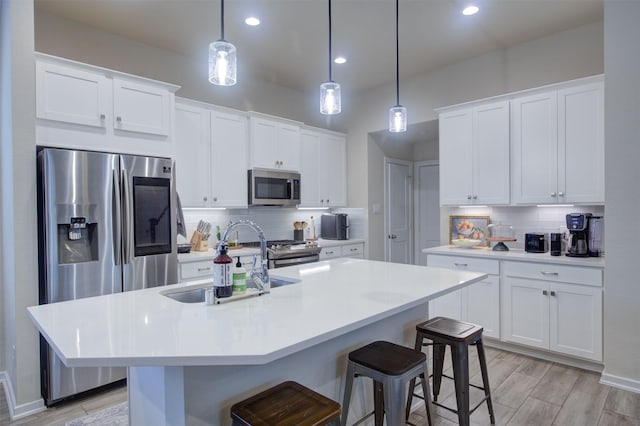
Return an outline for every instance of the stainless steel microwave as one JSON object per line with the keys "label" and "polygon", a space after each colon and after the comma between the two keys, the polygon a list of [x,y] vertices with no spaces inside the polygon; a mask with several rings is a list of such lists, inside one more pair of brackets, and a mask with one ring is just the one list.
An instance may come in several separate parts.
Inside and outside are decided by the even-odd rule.
{"label": "stainless steel microwave", "polygon": [[295,206],[300,204],[300,174],[295,172],[255,168],[248,170],[248,204],[251,206]]}

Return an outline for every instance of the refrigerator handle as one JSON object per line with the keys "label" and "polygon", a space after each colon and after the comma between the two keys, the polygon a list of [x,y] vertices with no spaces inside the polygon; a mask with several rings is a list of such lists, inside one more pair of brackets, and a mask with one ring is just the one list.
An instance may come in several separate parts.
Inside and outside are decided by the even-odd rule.
{"label": "refrigerator handle", "polygon": [[133,238],[133,231],[130,218],[132,217],[131,205],[132,201],[132,195],[129,189],[129,178],[126,169],[122,168],[121,170],[122,176],[122,201],[123,207],[122,212],[122,221],[123,231],[122,235],[123,253],[123,263],[126,264],[130,263],[131,259],[131,238]]}
{"label": "refrigerator handle", "polygon": [[121,190],[118,172],[115,168],[112,172],[113,187],[112,194],[113,228],[113,241],[115,265],[120,265],[122,262],[122,244],[121,240],[122,230],[122,224],[121,220],[122,214],[121,201]]}

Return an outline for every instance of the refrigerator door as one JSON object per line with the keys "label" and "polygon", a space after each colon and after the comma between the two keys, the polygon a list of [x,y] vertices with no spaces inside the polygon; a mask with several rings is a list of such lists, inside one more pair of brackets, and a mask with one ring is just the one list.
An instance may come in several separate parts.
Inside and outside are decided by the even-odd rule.
{"label": "refrigerator door", "polygon": [[[113,212],[119,210],[119,184],[118,155],[56,149],[44,149],[39,152],[38,173],[40,288],[40,303],[51,303],[118,292],[122,291],[122,272],[120,262],[121,245],[119,219]],[[126,377],[126,370],[122,368],[67,368],[42,338],[41,350],[42,394],[48,405],[62,398],[112,382]]]}
{"label": "refrigerator door", "polygon": [[126,291],[177,283],[178,279],[176,234],[177,230],[176,217],[176,197],[173,161],[169,159],[124,155],[120,159],[122,203],[123,254],[123,287]]}

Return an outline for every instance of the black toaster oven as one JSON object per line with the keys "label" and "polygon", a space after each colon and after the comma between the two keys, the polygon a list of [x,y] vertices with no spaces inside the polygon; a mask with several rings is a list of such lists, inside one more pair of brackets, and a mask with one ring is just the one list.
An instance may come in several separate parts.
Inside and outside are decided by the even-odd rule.
{"label": "black toaster oven", "polygon": [[542,233],[526,233],[524,243],[526,252],[535,253],[546,253],[548,250],[548,234]]}

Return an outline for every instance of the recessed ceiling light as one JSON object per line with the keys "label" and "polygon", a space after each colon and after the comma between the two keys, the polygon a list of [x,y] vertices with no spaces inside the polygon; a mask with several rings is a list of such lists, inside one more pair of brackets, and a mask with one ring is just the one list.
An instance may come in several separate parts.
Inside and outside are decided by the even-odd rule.
{"label": "recessed ceiling light", "polygon": [[345,57],[339,56],[340,57],[336,57],[334,61],[337,64],[343,64],[347,62],[347,59]]}
{"label": "recessed ceiling light", "polygon": [[250,26],[256,26],[260,24],[260,20],[257,18],[252,16],[245,19],[245,23]]}
{"label": "recessed ceiling light", "polygon": [[472,15],[476,14],[479,10],[479,8],[478,7],[474,5],[469,5],[471,6],[468,6],[462,11],[463,15],[469,16]]}

